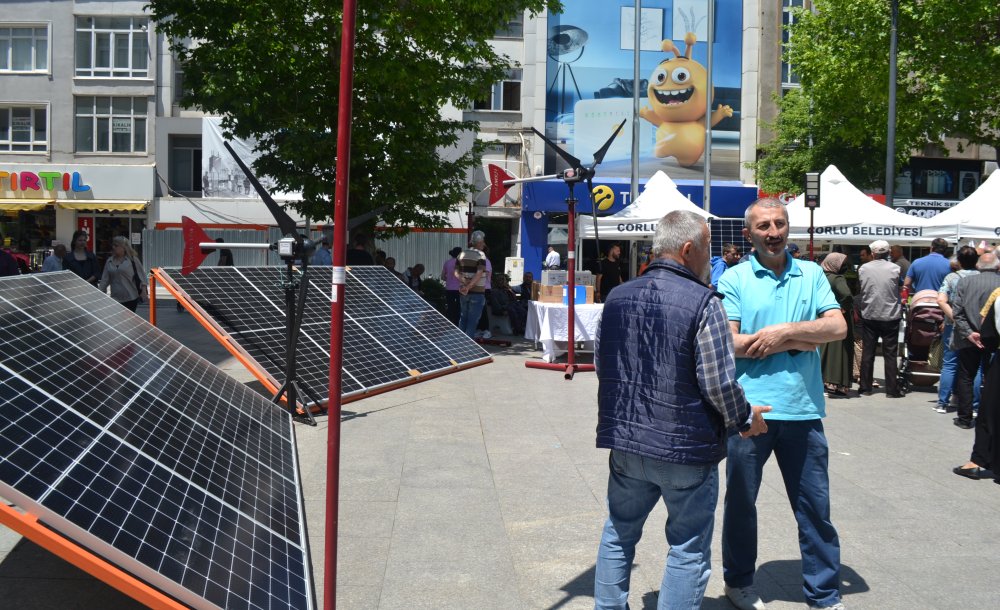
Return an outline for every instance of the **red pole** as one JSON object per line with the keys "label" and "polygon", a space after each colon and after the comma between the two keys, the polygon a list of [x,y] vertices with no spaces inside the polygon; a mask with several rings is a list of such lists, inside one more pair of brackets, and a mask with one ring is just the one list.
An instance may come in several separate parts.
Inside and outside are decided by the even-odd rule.
{"label": "red pole", "polygon": [[325,535],[324,609],[335,610],[336,604],[338,515],[339,511],[339,475],[340,453],[342,361],[348,209],[355,34],[356,0],[343,0],[343,14],[337,136],[337,150],[335,196],[333,220],[334,231],[333,256],[333,280],[331,298],[331,334],[328,413],[327,479]]}

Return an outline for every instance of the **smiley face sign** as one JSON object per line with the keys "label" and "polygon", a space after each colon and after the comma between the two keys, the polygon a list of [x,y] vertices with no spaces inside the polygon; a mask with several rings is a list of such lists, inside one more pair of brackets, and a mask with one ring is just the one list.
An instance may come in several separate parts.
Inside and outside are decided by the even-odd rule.
{"label": "smiley face sign", "polygon": [[594,187],[592,193],[592,200],[597,210],[604,211],[608,210],[614,204],[615,198],[614,193],[610,187],[605,185],[599,185]]}

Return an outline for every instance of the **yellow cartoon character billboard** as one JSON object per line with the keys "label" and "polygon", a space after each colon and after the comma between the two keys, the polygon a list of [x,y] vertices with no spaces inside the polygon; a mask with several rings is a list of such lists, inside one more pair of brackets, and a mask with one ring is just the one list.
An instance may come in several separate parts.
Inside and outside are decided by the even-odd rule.
{"label": "yellow cartoon character billboard", "polygon": [[[684,38],[686,49],[682,55],[672,40],[662,40],[662,51],[674,53],[674,57],[663,60],[652,73],[647,90],[647,94],[650,105],[640,109],[640,116],[657,127],[654,152],[657,158],[675,157],[680,166],[691,166],[701,158],[705,147],[705,116],[708,91],[707,72],[701,64],[690,58],[697,36],[689,31]],[[713,128],[724,118],[734,116],[731,106],[719,104],[710,117]]]}

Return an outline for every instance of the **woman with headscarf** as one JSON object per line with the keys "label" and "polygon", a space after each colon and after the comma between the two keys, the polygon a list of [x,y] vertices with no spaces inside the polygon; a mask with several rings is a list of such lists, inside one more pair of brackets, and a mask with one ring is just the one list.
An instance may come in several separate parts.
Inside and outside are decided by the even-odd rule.
{"label": "woman with headscarf", "polygon": [[854,355],[853,297],[844,276],[847,259],[844,253],[831,253],[825,257],[821,264],[835,296],[847,322],[847,334],[844,339],[821,345],[820,350],[824,383],[827,391],[833,395],[846,397],[851,386]]}

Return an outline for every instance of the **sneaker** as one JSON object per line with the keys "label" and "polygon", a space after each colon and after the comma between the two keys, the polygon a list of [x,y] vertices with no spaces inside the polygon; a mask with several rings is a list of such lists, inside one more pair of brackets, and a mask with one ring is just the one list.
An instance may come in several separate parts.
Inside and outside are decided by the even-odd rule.
{"label": "sneaker", "polygon": [[492,333],[488,330],[486,330],[482,332],[481,338],[484,339],[488,339],[492,338]]}
{"label": "sneaker", "polygon": [[811,609],[820,610],[846,610],[846,606],[841,602],[839,602],[831,606],[827,606],[820,608],[821,607],[810,606]]}
{"label": "sneaker", "polygon": [[948,406],[944,404],[938,403],[935,407],[935,411],[938,413],[944,414],[948,413]]}
{"label": "sneaker", "polygon": [[752,585],[745,587],[731,587],[725,584],[724,591],[727,597],[734,606],[740,610],[766,610],[766,606]]}

